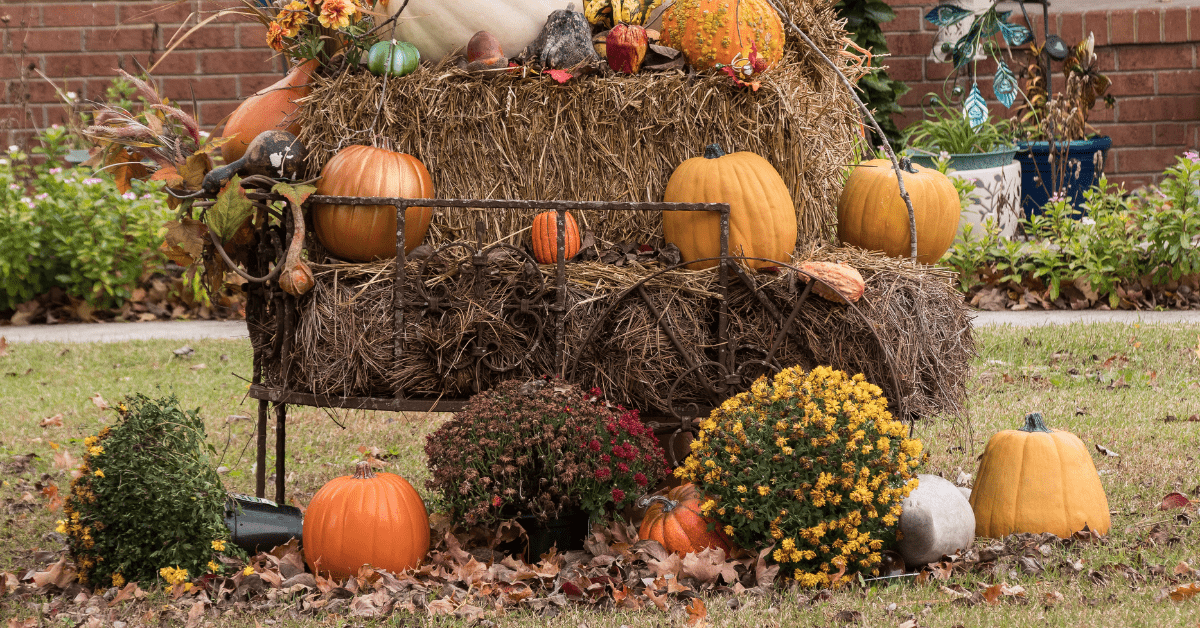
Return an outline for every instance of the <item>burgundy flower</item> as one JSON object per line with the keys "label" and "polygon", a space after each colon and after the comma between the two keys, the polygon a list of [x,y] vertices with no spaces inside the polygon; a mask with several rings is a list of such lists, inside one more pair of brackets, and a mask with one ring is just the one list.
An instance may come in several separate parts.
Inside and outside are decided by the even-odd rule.
{"label": "burgundy flower", "polygon": [[634,475],[634,481],[640,486],[645,486],[648,481],[645,475],[639,472]]}
{"label": "burgundy flower", "polygon": [[609,454],[602,454],[600,457],[601,461],[605,464],[609,464],[611,460],[611,458]]}
{"label": "burgundy flower", "polygon": [[492,506],[497,508],[501,506],[502,501],[500,496],[498,495],[494,495],[492,501]]}
{"label": "burgundy flower", "polygon": [[625,462],[621,462],[617,464],[617,469],[622,473],[627,473],[629,470],[629,466]]}
{"label": "burgundy flower", "polygon": [[591,451],[595,452],[599,452],[601,448],[601,444],[598,440],[594,439],[588,443],[588,447]]}
{"label": "burgundy flower", "polygon": [[606,467],[598,468],[594,473],[595,478],[602,481],[610,478],[612,474],[610,469]]}
{"label": "burgundy flower", "polygon": [[625,495],[624,491],[614,486],[612,490],[612,494],[614,501],[619,502],[624,499]]}

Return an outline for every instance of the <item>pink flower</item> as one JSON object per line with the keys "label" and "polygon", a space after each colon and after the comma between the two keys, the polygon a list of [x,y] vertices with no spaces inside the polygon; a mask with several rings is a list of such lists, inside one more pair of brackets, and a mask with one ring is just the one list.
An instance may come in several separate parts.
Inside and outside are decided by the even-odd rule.
{"label": "pink flower", "polygon": [[1200,163],[1200,154],[1197,153],[1197,151],[1186,151],[1183,156],[1193,163]]}
{"label": "pink flower", "polygon": [[626,473],[629,471],[629,467],[625,462],[622,462],[618,463],[617,468],[621,473]]}
{"label": "pink flower", "polygon": [[605,467],[597,469],[594,473],[594,477],[598,480],[602,481],[610,478],[612,474],[611,470]]}
{"label": "pink flower", "polygon": [[82,184],[89,185],[93,185],[98,184],[103,182],[103,180],[99,178],[94,177],[90,177],[83,180]]}
{"label": "pink flower", "polygon": [[601,443],[598,440],[594,439],[589,442],[587,446],[591,451],[596,452],[600,451],[601,447]]}
{"label": "pink flower", "polygon": [[62,172],[64,170],[60,167],[54,167],[56,168],[52,168],[48,171],[49,173],[50,174],[58,174]]}
{"label": "pink flower", "polygon": [[136,193],[130,191],[123,194],[121,198],[128,200],[135,200],[138,198]]}
{"label": "pink flower", "polygon": [[614,501],[619,502],[624,499],[625,495],[624,491],[617,487],[613,487],[612,494]]}
{"label": "pink flower", "polygon": [[494,495],[492,501],[492,506],[497,508],[501,506],[502,501],[500,496],[498,495]]}

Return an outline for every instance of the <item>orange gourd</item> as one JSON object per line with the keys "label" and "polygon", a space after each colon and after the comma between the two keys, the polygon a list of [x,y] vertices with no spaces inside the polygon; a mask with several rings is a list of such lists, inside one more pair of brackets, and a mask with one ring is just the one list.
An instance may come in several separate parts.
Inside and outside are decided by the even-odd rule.
{"label": "orange gourd", "polygon": [[[892,257],[905,258],[911,255],[910,221],[907,208],[900,194],[891,160],[874,158],[855,167],[846,183],[839,201],[837,234],[841,242],[870,250],[880,251]],[[916,226],[919,263],[930,264],[937,262],[952,244],[957,231],[961,210],[958,194],[949,178],[935,170],[912,164],[906,159],[901,159],[905,187],[912,201]]]}
{"label": "orange gourd", "polygon": [[647,499],[652,503],[647,509],[639,530],[639,539],[658,541],[666,550],[679,554],[699,552],[708,547],[722,548],[729,555],[733,546],[722,531],[709,529],[713,522],[700,513],[704,497],[694,484],[688,483],[670,490],[666,496],[653,496]]}
{"label": "orange gourd", "polygon": [[[548,211],[538,214],[534,219],[531,231],[531,237],[535,259],[542,264],[557,263],[557,211]],[[569,260],[577,254],[581,245],[578,224],[569,212],[564,215],[564,260]]]}
{"label": "orange gourd", "polygon": [[224,137],[235,137],[220,148],[226,164],[241,159],[250,144],[261,132],[276,129],[286,130],[294,135],[299,135],[301,130],[296,114],[298,107],[296,100],[308,95],[311,91],[309,81],[313,72],[319,65],[315,59],[294,68],[281,80],[245,99],[230,115],[223,130]]}
{"label": "orange gourd", "polygon": [[707,69],[719,64],[734,64],[736,56],[747,65],[753,50],[757,63],[752,64],[753,76],[764,72],[782,59],[785,40],[782,21],[767,0],[676,0],[662,14],[661,44],[681,50],[696,69]]}
{"label": "orange gourd", "polygon": [[1013,533],[1050,533],[1066,538],[1086,527],[1098,534],[1108,534],[1111,524],[1107,498],[1088,449],[1078,437],[1069,432],[1047,429],[1040,413],[1030,413],[1021,429],[1001,431],[990,438],[982,456],[977,479],[969,500],[976,519],[976,537],[1002,538]]}
{"label": "orange gourd", "polygon": [[[432,198],[434,194],[432,178],[422,163],[410,155],[367,146],[349,146],[338,152],[325,166],[317,186],[317,194],[341,196],[415,198]],[[361,262],[396,257],[396,208],[391,205],[340,205],[316,204],[313,208],[314,230],[319,240],[329,253],[341,259]],[[410,252],[423,241],[432,217],[432,208],[410,207],[405,212],[405,253]]]}
{"label": "orange gourd", "polygon": [[[678,166],[669,178],[664,197],[667,202],[726,203],[730,204],[728,254],[788,262],[795,249],[798,227],[794,205],[789,190],[776,170],[766,159],[752,152],[724,153],[716,143],[705,148],[703,156],[689,159]],[[709,212],[663,211],[662,215],[664,240],[678,247],[684,262],[720,256],[720,215]],[[688,264],[692,270],[714,267],[718,262],[712,260]],[[769,262],[752,260],[745,263],[752,268],[775,266]]]}
{"label": "orange gourd", "polygon": [[356,574],[361,566],[366,564],[397,573],[418,566],[429,549],[430,543],[428,514],[425,506],[416,490],[400,476],[389,473],[374,474],[365,460],[357,464],[354,475],[337,478],[325,484],[311,500],[305,513],[303,527],[303,549],[306,562],[311,572],[325,574],[339,580]]}

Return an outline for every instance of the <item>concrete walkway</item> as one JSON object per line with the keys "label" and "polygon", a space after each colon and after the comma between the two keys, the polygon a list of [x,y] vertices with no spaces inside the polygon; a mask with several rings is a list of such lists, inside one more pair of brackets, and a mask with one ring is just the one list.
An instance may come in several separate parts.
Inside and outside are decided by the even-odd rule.
{"label": "concrete walkway", "polygon": [[[8,343],[35,342],[118,342],[155,339],[190,340],[211,338],[222,339],[236,339],[249,337],[244,321],[175,321],[171,322],[109,323],[15,326],[0,326],[0,337],[5,337]],[[1200,325],[1200,310],[1155,312],[1082,310],[1078,311],[1061,311],[977,312],[973,323],[978,327],[1007,325],[1022,327],[1079,323],[1174,324]]]}

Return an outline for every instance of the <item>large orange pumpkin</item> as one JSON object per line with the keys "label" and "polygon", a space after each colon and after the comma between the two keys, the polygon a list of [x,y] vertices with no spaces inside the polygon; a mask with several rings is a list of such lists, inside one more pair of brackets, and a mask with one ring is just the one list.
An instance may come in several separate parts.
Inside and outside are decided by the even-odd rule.
{"label": "large orange pumpkin", "polygon": [[325,484],[312,499],[305,513],[303,525],[303,550],[308,569],[340,579],[355,575],[361,566],[368,564],[376,568],[397,572],[417,567],[429,549],[430,543],[428,514],[425,505],[414,488],[400,476],[389,473],[374,474],[365,460],[357,464],[354,475],[337,478]]}
{"label": "large orange pumpkin", "polygon": [[[349,146],[338,152],[325,166],[317,186],[317,195],[410,198],[432,198],[434,194],[432,178],[422,163],[410,155],[367,146]],[[319,240],[329,253],[341,259],[360,262],[396,257],[396,208],[391,205],[339,205],[317,204],[313,208],[314,230]],[[424,240],[432,215],[432,208],[409,207],[405,214],[405,253],[410,252]]]}
{"label": "large orange pumpkin", "polygon": [[[795,248],[798,227],[794,205],[789,190],[776,170],[767,160],[752,152],[724,153],[716,143],[705,148],[703,156],[689,159],[678,166],[669,178],[663,199],[669,202],[692,202],[725,203],[730,204],[729,254],[788,262]],[[720,256],[720,215],[709,212],[663,211],[663,238],[679,247],[683,262]],[[688,265],[692,270],[717,266],[715,260]],[[761,261],[747,261],[749,267],[758,268],[774,264]]]}
{"label": "large orange pumpkin", "polygon": [[1088,449],[1078,437],[1069,432],[1047,429],[1039,412],[1026,416],[1025,425],[1016,430],[1004,430],[991,437],[982,456],[978,476],[969,500],[975,515],[977,537],[1001,538],[1014,533],[1050,533],[1065,538],[1086,527],[1100,534],[1108,534],[1111,524],[1107,498]]}
{"label": "large orange pumpkin", "polygon": [[[533,221],[531,232],[531,237],[535,259],[542,264],[557,263],[557,212],[549,211],[538,214]],[[574,257],[578,252],[581,244],[578,226],[572,215],[568,211],[564,217],[564,259],[568,260]]]}
{"label": "large orange pumpkin", "polygon": [[220,148],[226,163],[230,163],[242,157],[251,142],[263,131],[278,129],[286,130],[294,135],[299,135],[301,130],[296,115],[298,108],[296,100],[308,95],[311,90],[309,83],[312,73],[319,65],[315,59],[294,68],[281,80],[245,99],[230,115],[223,130],[223,137],[235,137]]}
{"label": "large orange pumpkin", "polygon": [[718,64],[732,64],[736,56],[748,61],[753,49],[758,61],[753,68],[754,73],[760,73],[773,66],[782,59],[785,40],[782,21],[767,0],[676,0],[662,14],[661,43],[682,51],[693,66],[699,69],[711,68]]}
{"label": "large orange pumpkin", "polygon": [[[841,242],[870,250],[882,251],[888,256],[903,258],[911,256],[910,220],[907,208],[901,196],[891,160],[876,159],[860,163],[852,172],[846,183],[839,201],[837,233]],[[950,247],[957,231],[961,210],[958,194],[949,178],[934,169],[926,168],[901,159],[905,188],[912,202],[916,226],[919,263],[930,264],[937,262]]]}
{"label": "large orange pumpkin", "polygon": [[639,530],[639,539],[658,541],[666,550],[679,554],[699,552],[708,547],[722,548],[728,556],[731,551],[731,543],[722,531],[708,529],[714,522],[701,514],[701,506],[705,498],[694,484],[689,483],[671,489],[665,497],[657,496],[650,497],[651,504],[646,511]]}

